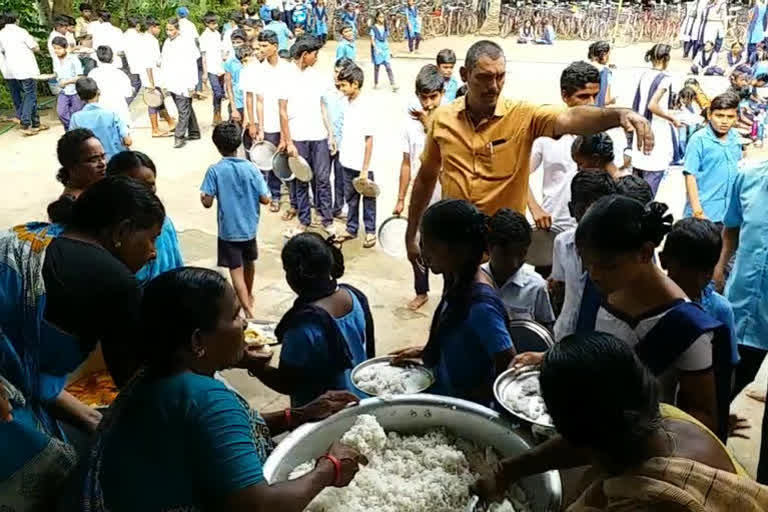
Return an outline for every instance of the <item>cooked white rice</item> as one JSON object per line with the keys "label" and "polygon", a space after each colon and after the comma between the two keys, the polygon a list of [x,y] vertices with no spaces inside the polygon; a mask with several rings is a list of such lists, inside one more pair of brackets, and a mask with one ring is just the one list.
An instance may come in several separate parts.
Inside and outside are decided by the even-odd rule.
{"label": "cooked white rice", "polygon": [[[326,488],[307,507],[306,512],[463,512],[470,499],[469,489],[479,476],[473,470],[475,464],[493,464],[497,459],[496,454],[464,440],[455,438],[441,429],[431,430],[422,435],[402,435],[391,431],[387,436],[373,415],[360,415],[353,426],[342,438],[342,442],[355,448],[369,458],[369,464],[362,467],[347,488]],[[518,487],[510,498],[515,504],[509,501],[491,506],[488,512],[524,512],[529,510],[522,492]],[[315,462],[307,462],[295,468],[288,478],[297,479],[312,470]]]}
{"label": "cooked white rice", "polygon": [[373,365],[359,370],[355,375],[355,385],[365,392],[373,396],[406,394],[417,393],[429,387],[430,380],[423,370],[414,368],[404,368],[388,365]]}

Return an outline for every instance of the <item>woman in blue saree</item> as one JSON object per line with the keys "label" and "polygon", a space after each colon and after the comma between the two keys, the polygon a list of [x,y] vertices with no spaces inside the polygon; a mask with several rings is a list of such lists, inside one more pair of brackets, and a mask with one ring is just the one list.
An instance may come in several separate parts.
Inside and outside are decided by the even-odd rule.
{"label": "woman in blue saree", "polygon": [[[136,278],[142,286],[155,277],[164,272],[183,266],[183,260],[176,231],[170,217],[166,215],[161,232],[155,243],[157,255],[136,273]],[[107,176],[117,176],[121,175],[130,177],[146,184],[156,194],[156,168],[154,162],[144,153],[137,151],[124,151],[113,156],[108,163],[106,171]]]}
{"label": "woman in blue saree", "polygon": [[[63,420],[83,430],[94,431],[102,417],[99,413],[81,403],[64,390],[67,376],[100,344],[109,370],[118,386],[126,382],[137,368],[140,355],[133,345],[138,324],[139,286],[133,274],[155,255],[154,240],[159,235],[165,210],[151,190],[130,178],[106,178],[91,186],[74,202],[71,222],[67,226],[33,223],[13,228],[0,235],[0,375],[3,379],[2,386],[13,408],[12,421],[0,423],[0,437],[7,445],[0,460],[0,495],[14,497],[14,510],[49,510],[45,506],[58,483],[70,467],[74,457],[57,421]],[[29,486],[30,481],[43,486]]]}
{"label": "woman in blue saree", "polygon": [[232,286],[216,271],[202,268],[184,267],[161,274],[146,286],[141,308],[144,330],[140,338],[146,350],[145,365],[122,390],[100,426],[92,450],[65,491],[60,510],[84,512],[154,512],[214,510],[222,512],[249,511],[301,512],[324,487],[346,487],[357,472],[359,455],[351,448],[335,443],[307,475],[291,481],[268,485],[262,467],[275,445],[270,437],[308,422],[322,419],[358,401],[347,392],[330,392],[304,407],[261,414],[251,408],[243,397],[216,376],[216,372],[236,366],[253,370],[268,363],[269,358],[246,347],[241,309]]}

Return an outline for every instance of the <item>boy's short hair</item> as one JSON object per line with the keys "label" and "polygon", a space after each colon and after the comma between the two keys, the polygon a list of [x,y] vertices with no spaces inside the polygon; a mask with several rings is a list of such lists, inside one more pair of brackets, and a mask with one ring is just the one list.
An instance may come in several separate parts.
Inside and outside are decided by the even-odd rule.
{"label": "boy's short hair", "polygon": [[99,93],[99,89],[97,84],[95,80],[91,78],[87,77],[83,77],[78,79],[75,84],[76,91],[79,98],[83,101],[88,101],[96,97]]}
{"label": "boy's short hair", "polygon": [[242,143],[242,135],[240,125],[232,121],[229,121],[218,124],[214,129],[212,136],[213,142],[221,154],[231,154],[237,151]]}
{"label": "boy's short hair", "polygon": [[299,58],[306,53],[312,53],[318,51],[323,47],[319,39],[311,35],[304,35],[298,39],[291,49],[291,56],[294,58]]}
{"label": "boy's short hair", "polygon": [[490,219],[489,224],[488,242],[489,246],[507,246],[528,247],[531,243],[532,229],[526,217],[518,212],[507,208],[502,208],[495,213]]}
{"label": "boy's short hair", "polygon": [[712,101],[709,108],[710,112],[714,112],[716,110],[720,110],[737,109],[740,101],[739,97],[735,94],[730,92],[726,92],[715,97]]}
{"label": "boy's short hair", "polygon": [[178,29],[179,27],[179,18],[175,17],[172,17],[167,20],[166,24],[172,25],[176,28]]}
{"label": "boy's short hair", "polygon": [[53,22],[54,27],[67,27],[69,24],[68,16],[59,14],[54,17]]}
{"label": "boy's short hair", "polygon": [[147,16],[144,21],[144,23],[146,27],[150,27],[159,26],[160,24],[158,20],[155,17],[151,16]]}
{"label": "boy's short hair", "polygon": [[108,46],[104,45],[100,45],[96,50],[96,55],[99,62],[105,63],[109,63],[113,62],[113,57],[114,57],[112,49]]}
{"label": "boy's short hair", "polygon": [[432,94],[436,92],[442,92],[444,89],[445,82],[436,65],[428,64],[423,66],[417,75],[415,82],[415,90],[417,95]]}
{"label": "boy's short hair", "polygon": [[768,82],[768,74],[762,73],[755,77],[755,81],[764,82]]}
{"label": "boy's short hair", "polygon": [[262,21],[258,19],[253,18],[249,18],[245,20],[244,19],[243,25],[253,28],[259,28],[263,27]]}
{"label": "boy's short hair", "polygon": [[81,3],[79,6],[79,10],[81,13],[85,11],[93,11],[91,4],[87,3]]}
{"label": "boy's short hair", "polygon": [[337,81],[345,81],[351,84],[357,82],[359,87],[362,88],[364,81],[364,75],[363,71],[360,67],[355,64],[352,64],[340,70]]}
{"label": "boy's short hair", "polygon": [[690,217],[682,219],[676,222],[667,236],[663,251],[664,259],[675,259],[682,267],[702,271],[711,272],[719,261],[722,245],[722,239],[720,231],[716,225],[710,220]]}
{"label": "boy's short hair", "polygon": [[204,15],[202,19],[203,23],[207,25],[208,24],[214,22],[218,22],[218,16],[214,13],[210,11],[209,11],[204,14]]}
{"label": "boy's short hair", "polygon": [[637,176],[631,175],[627,175],[619,178],[616,182],[616,193],[622,195],[629,197],[638,201],[645,205],[649,204],[654,198],[651,186],[643,179]]}
{"label": "boy's short hair", "polygon": [[258,35],[257,40],[260,42],[266,42],[273,45],[279,45],[279,41],[277,35],[274,31],[270,30],[264,30]]}
{"label": "boy's short hair", "polygon": [[604,132],[586,136],[577,136],[572,145],[571,152],[575,155],[581,155],[592,158],[597,158],[605,164],[614,160],[614,148],[612,138]]}
{"label": "boy's short hair", "polygon": [[562,92],[569,96],[585,88],[587,84],[592,83],[600,84],[600,74],[598,69],[593,65],[584,61],[578,61],[572,63],[562,71],[560,79],[560,87]]}
{"label": "boy's short hair", "polygon": [[248,45],[244,45],[235,49],[235,55],[238,60],[242,62],[242,61],[251,56],[253,52],[252,48]]}
{"label": "boy's short hair", "polygon": [[240,29],[236,29],[231,32],[230,36],[230,40],[239,39],[240,39],[245,42],[247,39],[247,37],[244,31]]}
{"label": "boy's short hair", "polygon": [[102,22],[111,22],[112,16],[111,12],[110,12],[106,10],[101,10],[103,11],[99,11],[98,15]]}
{"label": "boy's short hair", "polygon": [[243,22],[245,18],[241,11],[232,11],[229,16],[229,19],[239,25]]}
{"label": "boy's short hair", "polygon": [[455,64],[457,60],[455,52],[451,49],[441,49],[437,54],[436,61],[437,65],[446,64]]}
{"label": "boy's short hair", "polygon": [[586,212],[587,207],[602,197],[616,193],[616,186],[613,180],[607,172],[597,171],[580,171],[575,174],[571,182],[571,203],[575,211],[581,209]]}
{"label": "boy's short hair", "polygon": [[348,58],[349,57],[343,57],[337,60],[336,60],[334,64],[334,68],[343,68],[351,64],[355,64],[353,60]]}
{"label": "boy's short hair", "polygon": [[352,31],[353,29],[352,25],[348,24],[346,24],[342,26],[340,32],[343,34],[346,30]]}
{"label": "boy's short hair", "polygon": [[57,36],[58,37],[54,37],[51,41],[51,45],[53,46],[57,46],[65,49],[68,47],[68,43],[65,37]]}
{"label": "boy's short hair", "polygon": [[284,19],[283,18],[282,12],[278,9],[273,9],[270,14],[272,20],[280,22]]}

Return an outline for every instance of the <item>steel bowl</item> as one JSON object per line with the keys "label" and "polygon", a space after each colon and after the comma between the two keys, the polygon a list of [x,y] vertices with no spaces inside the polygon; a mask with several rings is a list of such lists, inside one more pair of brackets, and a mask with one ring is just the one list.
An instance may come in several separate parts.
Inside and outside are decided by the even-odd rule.
{"label": "steel bowl", "polygon": [[[343,435],[354,423],[359,414],[373,414],[385,430],[406,433],[419,433],[431,429],[443,427],[455,435],[477,443],[482,446],[492,446],[503,456],[512,456],[528,450],[532,447],[513,430],[512,426],[496,412],[474,403],[458,399],[427,394],[404,395],[386,399],[374,398],[362,400],[358,406],[348,408],[321,422],[305,424],[292,432],[279,444],[264,464],[263,473],[268,483],[272,484],[286,480],[293,469],[300,464],[325,454],[329,446]],[[562,486],[559,473],[554,470],[528,477],[518,482],[525,492],[533,510],[540,512],[553,512],[561,510]]]}
{"label": "steel bowl", "polygon": [[280,180],[286,183],[293,180],[295,177],[288,164],[288,155],[283,152],[277,152],[272,158],[272,171]]}
{"label": "steel bowl", "polygon": [[[369,396],[381,396],[379,395],[374,395],[369,392],[362,389],[358,386],[358,374],[361,370],[372,367],[389,366],[394,359],[394,356],[389,355],[387,356],[382,356],[369,359],[358,365],[350,372],[350,380],[355,388]],[[413,366],[413,370],[420,372],[426,376],[428,381],[427,385],[418,390],[412,393],[420,393],[426,390],[434,384],[435,378],[433,372],[424,366],[423,365],[414,363]]]}
{"label": "steel bowl", "polygon": [[508,369],[500,374],[496,379],[493,386],[493,390],[494,396],[499,405],[515,417],[527,423],[550,429],[554,428],[551,423],[535,420],[526,415],[516,411],[510,406],[509,406],[504,398],[507,394],[507,390],[512,386],[519,386],[520,381],[535,375],[538,376],[539,372],[537,368],[529,366],[528,367]]}
{"label": "steel bowl", "polygon": [[288,157],[288,165],[296,180],[307,183],[311,181],[314,173],[306,160],[300,155],[296,157]]}
{"label": "steel bowl", "polygon": [[265,171],[272,170],[273,162],[272,164],[273,158],[276,152],[276,146],[270,142],[265,140],[258,142],[254,142],[249,150],[250,159],[260,170]]}
{"label": "steel bowl", "polygon": [[142,99],[148,107],[157,108],[163,105],[164,101],[162,92],[156,89],[145,89],[142,95]]}

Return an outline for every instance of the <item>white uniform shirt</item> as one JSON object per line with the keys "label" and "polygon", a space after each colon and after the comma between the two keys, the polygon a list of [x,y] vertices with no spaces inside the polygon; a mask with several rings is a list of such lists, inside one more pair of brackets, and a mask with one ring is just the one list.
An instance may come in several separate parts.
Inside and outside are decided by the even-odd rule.
{"label": "white uniform shirt", "polygon": [[503,284],[494,281],[489,262],[480,267],[494,283],[511,319],[532,320],[544,325],[548,325],[556,321],[551,304],[546,281],[529,265],[525,264]]}
{"label": "white uniform shirt", "polygon": [[73,34],[68,31],[64,34],[62,34],[55,30],[53,30],[49,35],[47,41],[47,49],[50,57],[51,57],[53,65],[55,72],[55,69],[58,64],[58,57],[54,54],[52,42],[54,38],[59,37],[64,37],[67,41],[69,51],[76,46],[76,42],[74,38]]}
{"label": "white uniform shirt", "polygon": [[[420,157],[424,150],[426,135],[425,129],[421,122],[410,117],[410,115],[406,115],[401,141],[401,153],[408,154],[411,168],[411,185],[420,170],[421,161]],[[433,204],[441,199],[441,186],[438,178],[430,203]],[[417,108],[421,108],[420,102]]]}
{"label": "white uniform shirt", "polygon": [[571,156],[571,149],[576,136],[572,135],[564,135],[557,139],[542,136],[534,141],[531,152],[530,169],[536,172],[543,172],[543,180],[541,204],[542,208],[552,216],[553,225],[562,229],[568,229],[576,226],[576,221],[571,217],[568,207],[571,195],[570,190],[571,181],[579,169]]}
{"label": "white uniform shirt", "polygon": [[265,4],[269,7],[270,11],[276,9],[280,10],[278,11],[283,11],[283,4],[282,0],[266,0]]}
{"label": "white uniform shirt", "polygon": [[565,291],[563,307],[554,327],[555,340],[558,341],[575,332],[581,307],[583,293],[587,278],[587,273],[583,270],[581,260],[578,254],[575,242],[575,236],[576,228],[574,227],[556,236],[553,249],[553,264],[551,278],[556,281],[565,282]]}
{"label": "white uniform shirt", "polygon": [[100,63],[102,64],[89,72],[88,77],[96,81],[100,94],[98,104],[104,108],[115,112],[129,128],[131,125],[131,117],[126,98],[130,98],[133,94],[133,90],[129,78],[121,69],[110,63]]}
{"label": "white uniform shirt", "polygon": [[162,71],[164,87],[172,93],[189,97],[190,91],[195,89],[198,81],[197,70],[197,60],[199,53],[190,40],[179,35],[174,39],[165,39],[162,50]]}
{"label": "white uniform shirt", "polygon": [[144,54],[144,35],[133,28],[128,28],[124,34],[123,41],[125,45],[124,50],[130,73],[140,76],[143,84],[146,80],[142,75],[146,75],[146,57]]}
{"label": "white uniform shirt", "polygon": [[[712,349],[713,332],[707,332],[696,339],[659,378],[661,395],[660,400],[666,403],[675,404],[679,372],[699,372],[709,369],[713,364]],[[596,331],[610,333],[633,348],[649,333],[671,308],[634,320],[629,324],[622,315],[602,306],[598,312],[595,327]]]}
{"label": "white uniform shirt", "polygon": [[106,46],[110,47],[113,53],[113,64],[118,68],[122,68],[122,59],[119,54],[124,52],[125,47],[124,36],[122,30],[107,22],[102,22],[94,26],[92,34],[93,38],[93,48],[97,51],[99,46]]}
{"label": "white uniform shirt", "polygon": [[6,66],[5,78],[21,80],[30,79],[38,77],[40,73],[33,51],[38,45],[37,41],[24,29],[14,24],[7,24],[0,32],[0,50],[4,55]]}
{"label": "white uniform shirt", "polygon": [[193,22],[186,18],[179,18],[179,29],[181,36],[189,38],[192,40],[195,40],[199,37],[197,28]]}
{"label": "white uniform shirt", "polygon": [[323,119],[321,107],[322,99],[329,86],[327,79],[314,68],[308,68],[301,70],[294,64],[289,64],[286,76],[287,84],[290,88],[287,107],[291,137],[294,141],[317,141],[329,138]]}
{"label": "white uniform shirt", "polygon": [[200,50],[204,55],[207,72],[219,76],[224,74],[223,66],[223,58],[225,49],[223,41],[220,33],[206,28],[200,36],[199,40]]}
{"label": "white uniform shirt", "polygon": [[142,35],[141,44],[143,60],[143,65],[144,71],[140,74],[143,87],[151,87],[147,70],[151,68],[155,86],[163,86],[160,66],[161,62],[161,55],[159,43],[155,36],[147,32]]}
{"label": "white uniform shirt", "polygon": [[[649,156],[637,149],[638,137],[634,137],[632,157],[632,164],[634,168],[649,171],[662,171],[667,170],[671,163],[674,153],[671,128],[672,124],[658,116],[652,114],[651,127],[654,137],[654,147]],[[640,98],[638,113],[643,114],[650,99],[648,95],[651,84],[660,71],[656,70],[650,70],[643,73],[639,82]],[[660,83],[657,91],[661,89],[668,91],[661,97],[660,104],[661,108],[666,110],[671,92],[670,87],[672,82],[668,74]]]}
{"label": "white uniform shirt", "polygon": [[[359,171],[363,170],[366,137],[371,136],[375,138],[376,121],[373,115],[375,111],[368,97],[361,94],[355,100],[351,101],[347,98],[341,144],[339,150],[339,160],[342,166],[352,170]],[[374,169],[370,166],[369,171]]]}
{"label": "white uniform shirt", "polygon": [[265,133],[275,133],[280,131],[279,100],[289,98],[289,89],[286,79],[292,65],[278,58],[277,65],[273,66],[265,60],[261,65],[261,78],[256,86],[256,91],[263,101],[263,129]]}

